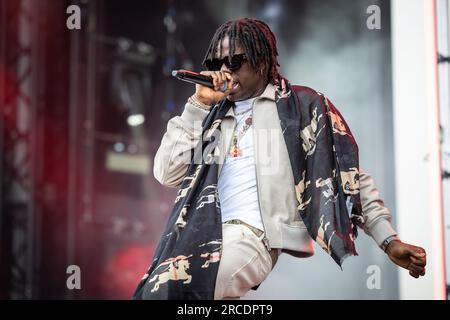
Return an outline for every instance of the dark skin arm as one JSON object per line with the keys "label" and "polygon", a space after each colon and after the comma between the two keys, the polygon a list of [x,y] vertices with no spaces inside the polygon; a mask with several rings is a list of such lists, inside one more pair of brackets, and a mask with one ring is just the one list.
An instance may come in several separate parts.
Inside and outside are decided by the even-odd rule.
{"label": "dark skin arm", "polygon": [[394,240],[387,245],[386,252],[391,261],[392,261],[397,265],[405,269],[409,270],[409,274],[414,278],[418,278],[425,275],[426,257],[426,253],[424,249],[420,247],[404,243],[398,240]]}

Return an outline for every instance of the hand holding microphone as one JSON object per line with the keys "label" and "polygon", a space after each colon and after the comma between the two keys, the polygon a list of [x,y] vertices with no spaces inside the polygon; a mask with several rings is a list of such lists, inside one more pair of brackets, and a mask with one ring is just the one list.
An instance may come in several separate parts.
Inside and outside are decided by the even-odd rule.
{"label": "hand holding microphone", "polygon": [[178,79],[196,84],[196,90],[195,95],[198,100],[203,103],[210,106],[228,96],[233,86],[233,79],[229,73],[218,71],[204,71],[197,73],[185,70],[172,70],[172,75]]}

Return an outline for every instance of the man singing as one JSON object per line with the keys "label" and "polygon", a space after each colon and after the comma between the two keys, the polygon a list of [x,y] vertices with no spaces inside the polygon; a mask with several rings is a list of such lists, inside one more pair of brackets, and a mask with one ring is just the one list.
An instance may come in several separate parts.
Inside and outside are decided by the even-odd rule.
{"label": "man singing", "polygon": [[[426,254],[424,248],[402,243],[390,224],[391,216],[384,204],[371,177],[359,167],[358,150],[354,137],[340,113],[324,95],[308,87],[292,85],[278,73],[278,54],[275,36],[266,23],[255,19],[245,18],[226,22],[218,28],[205,55],[204,64],[207,70],[200,73],[212,77],[214,88],[196,84],[195,93],[188,99],[182,114],[170,120],[154,162],[154,175],[162,185],[179,188],[174,207],[150,267],[135,292],[134,299],[230,299],[242,297],[251,289],[256,289],[267,277],[282,252],[298,257],[313,256],[313,239],[340,265],[348,255],[356,255],[355,244],[357,225],[367,233],[395,264],[408,270],[410,275],[416,278],[425,274]],[[220,90],[225,82],[228,86],[224,92]]]}

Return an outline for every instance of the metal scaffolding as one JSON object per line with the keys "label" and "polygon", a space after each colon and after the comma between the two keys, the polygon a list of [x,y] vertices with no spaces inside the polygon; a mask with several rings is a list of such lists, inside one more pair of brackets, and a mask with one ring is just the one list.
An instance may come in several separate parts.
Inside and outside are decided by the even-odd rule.
{"label": "metal scaffolding", "polygon": [[35,287],[36,261],[38,257],[39,238],[38,234],[39,214],[40,210],[36,195],[36,169],[39,164],[36,155],[39,137],[36,133],[38,119],[36,115],[38,108],[38,74],[35,68],[39,66],[40,50],[36,13],[38,2],[31,0],[10,1],[6,0],[0,0],[0,103],[2,110],[0,117],[0,143],[2,150],[2,158],[0,172],[1,189],[0,224],[1,241],[0,254],[2,263],[0,293],[2,298],[20,299],[33,297],[33,291]]}
{"label": "metal scaffolding", "polygon": [[449,92],[450,80],[450,34],[449,30],[450,26],[450,7],[449,0],[438,0],[436,8],[437,20],[437,39],[438,51],[439,91],[440,119],[442,160],[442,176],[443,180],[442,185],[444,220],[444,238],[446,271],[447,293],[448,300],[450,293],[450,246],[448,245],[450,240],[450,234],[448,230],[450,229],[450,138],[450,96]]}

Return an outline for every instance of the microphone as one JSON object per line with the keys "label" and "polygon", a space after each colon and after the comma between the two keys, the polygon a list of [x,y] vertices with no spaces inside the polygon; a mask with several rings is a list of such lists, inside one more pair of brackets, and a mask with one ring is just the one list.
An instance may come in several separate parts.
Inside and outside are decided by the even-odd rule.
{"label": "microphone", "polygon": [[[184,70],[173,70],[172,72],[172,76],[173,76],[180,80],[196,84],[199,84],[213,89],[214,88],[213,81],[212,77],[200,74],[192,71]],[[228,88],[228,82],[226,81],[219,90],[224,93]]]}

